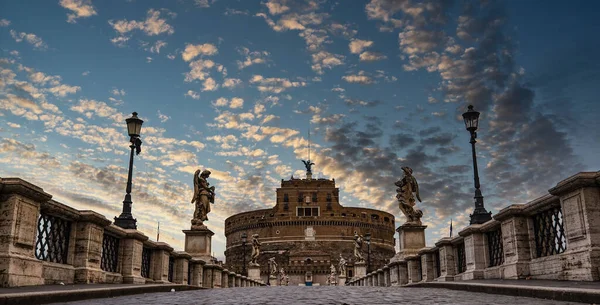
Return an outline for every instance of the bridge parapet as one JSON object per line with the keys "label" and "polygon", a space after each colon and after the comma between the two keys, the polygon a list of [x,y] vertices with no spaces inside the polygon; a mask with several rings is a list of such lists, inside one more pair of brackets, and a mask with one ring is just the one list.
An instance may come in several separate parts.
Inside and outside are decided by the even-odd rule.
{"label": "bridge parapet", "polygon": [[[97,212],[86,210],[78,210],[56,201],[40,187],[18,178],[0,178],[0,271],[0,287],[9,287],[51,284],[106,283],[173,283],[212,288],[229,287],[227,279],[232,275],[220,262],[198,259],[183,251],[175,251],[168,243],[152,241],[140,231],[133,229],[123,229],[114,225],[105,217]],[[244,279],[246,286],[258,286],[264,283],[249,279]],[[233,279],[241,275],[233,273]],[[204,276],[210,273],[210,279]]]}
{"label": "bridge parapet", "polygon": [[[390,270],[390,281],[384,284],[393,286],[411,283],[433,281],[458,281],[474,279],[543,279],[577,281],[600,281],[600,171],[598,172],[581,172],[562,181],[548,191],[548,194],[524,204],[513,204],[501,210],[489,221],[483,224],[466,226],[455,238],[442,238],[435,243],[435,247],[421,249],[417,255],[406,257],[399,261],[393,261],[384,267]],[[346,285],[363,286],[372,284],[377,276],[371,273],[363,277],[351,279]]]}

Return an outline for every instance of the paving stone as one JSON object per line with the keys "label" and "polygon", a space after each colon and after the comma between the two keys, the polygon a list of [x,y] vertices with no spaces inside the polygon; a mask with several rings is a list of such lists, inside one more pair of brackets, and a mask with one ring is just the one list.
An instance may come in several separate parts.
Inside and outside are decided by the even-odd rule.
{"label": "paving stone", "polygon": [[146,305],[163,304],[203,304],[218,305],[233,304],[237,305],[264,304],[282,304],[286,305],[305,304],[339,305],[370,304],[485,304],[496,305],[519,304],[539,305],[546,304],[582,304],[531,298],[498,295],[434,288],[370,287],[319,287],[284,286],[280,287],[258,287],[215,289],[147,294],[104,299],[97,299],[65,303],[71,305],[106,304],[134,305],[142,304]]}

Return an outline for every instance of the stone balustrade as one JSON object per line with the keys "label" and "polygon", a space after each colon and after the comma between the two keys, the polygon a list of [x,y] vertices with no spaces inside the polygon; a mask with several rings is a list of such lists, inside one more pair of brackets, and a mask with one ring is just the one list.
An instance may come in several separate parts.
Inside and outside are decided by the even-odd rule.
{"label": "stone balustrade", "polygon": [[[347,281],[346,285],[367,286],[377,283],[386,286],[396,286],[427,281],[459,281],[477,279],[541,279],[579,281],[600,281],[600,171],[598,172],[581,172],[560,182],[554,187],[550,189],[548,194],[525,204],[513,204],[497,212],[491,220],[483,224],[470,225],[458,232],[458,236],[452,238],[446,237],[437,241],[433,247],[424,247],[415,255],[408,255],[399,261],[393,261],[383,267],[384,273],[382,284],[378,271]],[[389,281],[385,280],[385,270],[389,270]]]}
{"label": "stone balustrade", "polygon": [[10,287],[51,284],[104,283],[175,283],[210,288],[265,286],[262,282],[247,278],[223,268],[221,263],[194,258],[186,252],[176,251],[167,243],[150,241],[142,232],[130,229],[123,229],[114,225],[104,216],[93,211],[85,210],[80,211],[56,201],[41,188],[19,178],[0,178],[0,287]]}

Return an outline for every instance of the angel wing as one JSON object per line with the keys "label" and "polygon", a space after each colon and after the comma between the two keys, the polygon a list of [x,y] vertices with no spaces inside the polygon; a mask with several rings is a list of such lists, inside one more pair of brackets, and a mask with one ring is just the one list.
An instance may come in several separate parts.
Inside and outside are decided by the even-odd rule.
{"label": "angel wing", "polygon": [[419,201],[420,202],[422,201],[420,197],[418,184],[416,179],[413,176],[412,180],[414,184],[414,190],[416,194],[416,197]]}
{"label": "angel wing", "polygon": [[193,197],[191,203],[194,203],[197,199],[197,197],[199,193],[198,176],[200,172],[200,169],[198,169],[194,174],[193,182],[194,186],[194,192]]}

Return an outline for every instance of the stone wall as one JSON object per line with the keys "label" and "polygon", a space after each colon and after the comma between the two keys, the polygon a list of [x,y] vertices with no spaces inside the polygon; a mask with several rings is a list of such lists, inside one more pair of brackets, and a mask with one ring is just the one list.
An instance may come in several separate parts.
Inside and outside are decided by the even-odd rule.
{"label": "stone wall", "polygon": [[[390,271],[390,281],[383,284],[374,279],[378,275],[373,273],[348,281],[347,285],[402,285],[416,281],[456,281],[476,279],[540,279],[582,281],[600,281],[600,171],[598,172],[581,172],[562,181],[549,190],[548,194],[525,204],[513,204],[501,210],[489,221],[483,224],[471,225],[459,231],[458,236],[451,238],[443,238],[435,243],[435,247],[421,249],[418,254],[419,258],[410,256],[387,265]],[[421,265],[414,264],[420,259]],[[419,269],[422,274],[415,274]]]}
{"label": "stone wall", "polygon": [[[210,287],[222,287],[222,278],[231,275],[217,262],[209,262],[194,258],[182,251],[176,252],[166,243],[150,241],[141,231],[120,228],[114,225],[104,216],[93,211],[80,211],[56,201],[41,188],[18,178],[0,178],[0,287],[9,287],[51,284],[102,283],[173,283],[203,286],[204,282]],[[232,281],[234,285],[256,286],[265,284],[258,281],[244,278],[234,273],[232,278],[239,277],[239,281]],[[210,269],[211,278],[203,280],[204,268]],[[144,248],[147,255],[144,260]]]}

